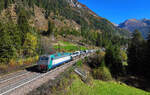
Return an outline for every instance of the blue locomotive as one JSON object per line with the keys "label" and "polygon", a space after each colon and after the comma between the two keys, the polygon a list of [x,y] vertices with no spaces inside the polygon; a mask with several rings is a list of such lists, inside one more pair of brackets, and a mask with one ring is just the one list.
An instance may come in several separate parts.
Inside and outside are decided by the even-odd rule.
{"label": "blue locomotive", "polygon": [[72,59],[71,53],[58,53],[50,55],[45,55],[40,57],[38,62],[37,63],[39,71],[47,71],[64,63],[71,61]]}

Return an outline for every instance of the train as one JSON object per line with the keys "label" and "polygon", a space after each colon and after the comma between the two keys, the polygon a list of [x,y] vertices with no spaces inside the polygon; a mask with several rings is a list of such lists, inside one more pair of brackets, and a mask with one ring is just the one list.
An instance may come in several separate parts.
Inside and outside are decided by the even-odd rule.
{"label": "train", "polygon": [[63,64],[71,61],[75,58],[81,55],[82,55],[94,52],[95,51],[97,50],[86,50],[84,51],[78,51],[71,53],[59,53],[48,55],[46,55],[40,56],[38,62],[37,63],[39,72],[40,71],[45,71],[46,72],[52,69],[53,68],[54,68]]}

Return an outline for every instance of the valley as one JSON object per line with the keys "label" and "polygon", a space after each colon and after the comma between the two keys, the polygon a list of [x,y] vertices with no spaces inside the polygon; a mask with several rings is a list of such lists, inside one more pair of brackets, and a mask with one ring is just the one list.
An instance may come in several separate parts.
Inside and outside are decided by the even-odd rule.
{"label": "valley", "polygon": [[[72,95],[150,95],[150,85],[149,81],[150,77],[150,59],[150,34],[149,36],[150,28],[150,19],[128,19],[118,25],[114,23],[120,21],[122,16],[125,20],[129,14],[122,10],[128,9],[129,5],[123,9],[120,5],[125,3],[115,2],[115,4],[119,4],[116,7],[112,6],[114,2],[96,1],[88,1],[84,3],[79,2],[83,0],[0,0],[0,95]],[[121,11],[117,14],[110,11]],[[117,18],[116,22],[112,22],[112,17],[114,21]],[[99,8],[99,12],[97,12],[97,8]],[[103,18],[104,14],[107,18]]]}

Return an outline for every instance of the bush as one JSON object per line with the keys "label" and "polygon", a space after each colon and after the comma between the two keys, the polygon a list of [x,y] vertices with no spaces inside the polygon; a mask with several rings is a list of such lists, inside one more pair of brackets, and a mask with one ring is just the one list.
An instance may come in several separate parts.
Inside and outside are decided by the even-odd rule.
{"label": "bush", "polygon": [[9,63],[10,66],[13,67],[17,65],[16,62],[16,60],[12,59],[11,59]]}
{"label": "bush", "polygon": [[119,52],[121,53],[121,57],[123,61],[127,61],[128,58],[126,52],[122,50]]}
{"label": "bush", "polygon": [[19,59],[18,61],[18,65],[21,66],[22,66],[24,62],[23,63],[23,59]]}
{"label": "bush", "polygon": [[99,52],[100,57],[103,58],[105,57],[105,52],[101,51],[102,52]]}
{"label": "bush", "polygon": [[105,62],[107,67],[109,67],[110,71],[114,78],[115,77],[118,78],[116,77],[120,76],[124,74],[124,68],[122,64],[122,59],[120,53],[120,46],[119,45],[115,45],[109,44],[111,45],[106,48]]}
{"label": "bush", "polygon": [[82,60],[80,60],[75,64],[78,66],[82,66],[82,62],[83,64]]}
{"label": "bush", "polygon": [[0,66],[0,75],[6,72],[7,72],[8,68],[8,65],[3,63],[1,63]]}
{"label": "bush", "polygon": [[39,57],[37,54],[35,57],[35,62],[38,61]]}
{"label": "bush", "polygon": [[87,60],[87,64],[92,68],[94,69],[100,67],[105,55],[105,52],[97,52],[97,54],[93,55],[93,56],[88,58]]}
{"label": "bush", "polygon": [[95,79],[99,79],[104,81],[108,81],[112,80],[112,77],[110,72],[108,68],[104,66],[105,67],[99,67],[98,69],[94,69],[93,72],[93,76]]}

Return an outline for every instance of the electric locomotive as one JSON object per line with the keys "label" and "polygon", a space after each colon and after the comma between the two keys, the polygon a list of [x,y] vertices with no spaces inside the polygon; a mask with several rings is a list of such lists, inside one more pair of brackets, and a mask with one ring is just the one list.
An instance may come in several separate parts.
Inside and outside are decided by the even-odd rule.
{"label": "electric locomotive", "polygon": [[40,57],[38,62],[37,63],[39,72],[40,71],[47,71],[64,63],[71,61],[72,59],[71,53],[55,53],[57,54],[48,55],[44,55]]}

